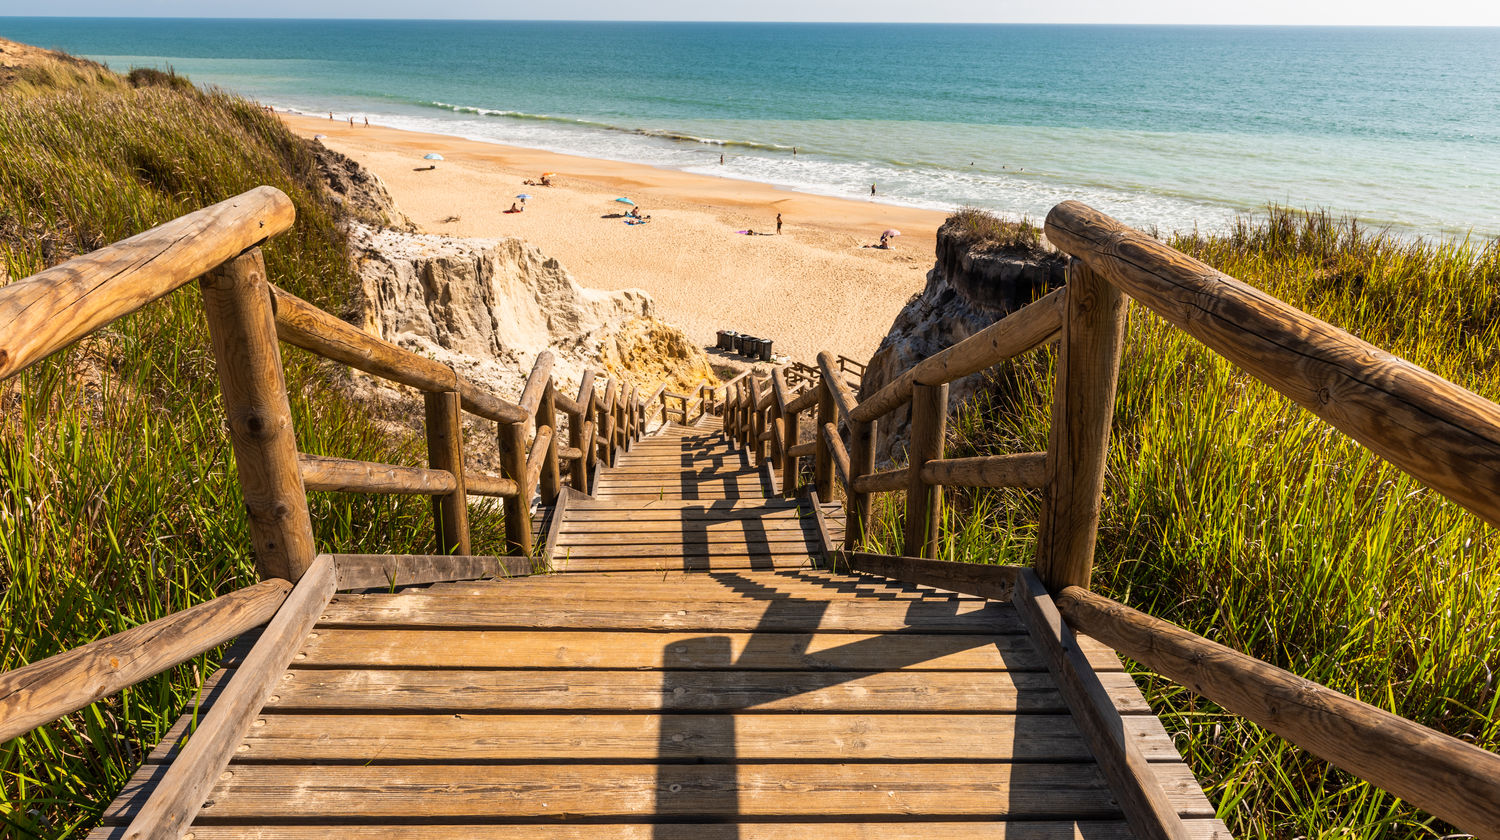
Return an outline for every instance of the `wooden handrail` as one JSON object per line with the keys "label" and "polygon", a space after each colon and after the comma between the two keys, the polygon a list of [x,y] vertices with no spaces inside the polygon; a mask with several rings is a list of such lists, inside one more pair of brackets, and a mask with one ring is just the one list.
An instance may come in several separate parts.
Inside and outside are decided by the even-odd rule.
{"label": "wooden handrail", "polygon": [[465,478],[465,490],[467,494],[472,495],[500,497],[507,497],[516,496],[519,491],[518,482],[499,476],[483,472],[466,471]]}
{"label": "wooden handrail", "polygon": [[264,185],[0,288],[0,366],[0,380],[6,379],[72,342],[164,296],[271,237],[291,228],[296,214],[291,200],[277,189]]}
{"label": "wooden handrail", "polygon": [[921,476],[925,483],[947,486],[1000,488],[1004,487],[1037,488],[1047,485],[1047,452],[1002,455],[929,461],[922,469]]}
{"label": "wooden handrail", "polygon": [[526,471],[523,489],[527,497],[536,490],[540,481],[543,469],[546,464],[548,450],[552,442],[554,433],[552,427],[544,426],[538,429],[530,449],[526,464]]}
{"label": "wooden handrail", "polygon": [[454,492],[458,486],[453,474],[449,471],[303,454],[298,456],[303,482],[309,492],[346,492],[401,495],[436,495]]}
{"label": "wooden handrail", "polygon": [[521,422],[527,418],[520,407],[502,400],[459,375],[447,366],[372,335],[272,285],[277,335],[282,341],[376,376],[428,392],[458,391],[464,410],[497,422]]}
{"label": "wooden handrail", "polygon": [[1500,824],[1500,756],[1335,691],[1079,587],[1067,587],[1056,596],[1056,606],[1072,626],[1210,700],[1338,766],[1472,834],[1484,836]]}
{"label": "wooden handrail", "polygon": [[1045,227],[1050,242],[1090,266],[1116,287],[1234,363],[1430,487],[1494,525],[1500,525],[1500,406],[1307,314],[1078,202],[1063,202],[1050,211]]}
{"label": "wooden handrail", "polygon": [[827,351],[819,352],[817,359],[823,376],[823,385],[830,389],[839,412],[846,420],[851,419],[854,412],[858,406],[858,402],[853,392],[834,367],[836,363],[832,354]]}
{"label": "wooden handrail", "polygon": [[555,360],[553,354],[548,350],[543,350],[537,357],[526,381],[518,404],[525,417],[530,418],[534,416],[544,392],[551,380],[550,375]]}
{"label": "wooden handrail", "polygon": [[264,581],[65,652],[0,674],[0,741],[10,740],[208,651],[270,620],[293,587],[283,579]]}
{"label": "wooden handrail", "polygon": [[1055,340],[1061,328],[1066,288],[1054,291],[964,340],[919,362],[861,403],[851,413],[852,419],[862,422],[874,420],[910,400],[913,384],[940,385],[973,374]]}
{"label": "wooden handrail", "polygon": [[909,482],[909,469],[903,468],[880,471],[856,477],[852,484],[854,490],[861,493],[888,492],[905,488]]}
{"label": "wooden handrail", "polygon": [[822,428],[822,432],[829,450],[832,462],[842,482],[847,486],[851,484],[850,458],[835,425],[827,422]]}

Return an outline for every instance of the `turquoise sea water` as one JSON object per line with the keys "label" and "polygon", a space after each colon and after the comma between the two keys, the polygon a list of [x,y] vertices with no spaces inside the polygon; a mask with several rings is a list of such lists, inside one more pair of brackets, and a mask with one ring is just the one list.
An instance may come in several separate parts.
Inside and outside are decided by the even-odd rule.
{"label": "turquoise sea water", "polygon": [[1135,225],[1164,229],[1213,228],[1270,202],[1356,214],[1373,225],[1424,234],[1500,236],[1500,29],[808,24],[142,20],[0,18],[0,35],[105,61],[115,68],[170,65],[194,78],[300,112],[368,116],[371,122],[765,182],[823,194],[867,198],[874,182],[883,201],[937,208],[973,205],[1039,218],[1057,201],[1077,197]]}

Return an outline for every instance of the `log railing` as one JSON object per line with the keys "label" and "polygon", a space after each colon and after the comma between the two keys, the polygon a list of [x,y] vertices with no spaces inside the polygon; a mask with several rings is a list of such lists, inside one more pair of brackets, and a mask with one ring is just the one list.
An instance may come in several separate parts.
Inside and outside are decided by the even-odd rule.
{"label": "log railing", "polygon": [[[470,578],[494,572],[530,573],[534,555],[531,499],[552,505],[567,480],[573,489],[587,493],[590,475],[644,433],[644,407],[636,392],[586,372],[576,399],[561,392],[552,374],[552,354],[540,353],[518,402],[511,403],[436,361],[379,339],[268,283],[259,245],[292,227],[295,215],[291,200],[275,188],[261,187],[0,288],[0,379],[8,378],[73,342],[189,284],[199,281],[261,583],[0,675],[0,740],[8,740],[202,654],[255,627],[270,624],[254,656],[266,659],[265,668],[240,667],[241,674],[277,674],[316,617],[335,589]],[[426,466],[383,464],[298,452],[282,367],[280,341],[418,391],[422,394],[428,457]],[[306,493],[327,491],[431,496],[439,556],[320,554],[315,546]],[[220,739],[232,749],[241,712],[259,708],[260,677],[252,675],[196,737],[204,757],[176,762],[187,773],[226,758]],[[502,498],[508,559],[471,555],[467,499],[471,495]],[[464,412],[497,424],[501,475],[466,469],[462,417]],[[160,828],[183,816],[169,805],[137,820]]]}
{"label": "log railing", "polygon": [[[851,367],[827,352],[819,355],[816,376],[802,366],[777,369],[765,386],[753,378],[737,379],[724,404],[725,430],[756,462],[779,469],[784,496],[805,490],[825,502],[841,487],[846,509],[845,540],[829,559],[849,568],[992,597],[1009,589],[1042,625],[1050,614],[1234,712],[1470,833],[1489,837],[1500,824],[1500,756],[1295,676],[1089,591],[1127,304],[1134,299],[1422,482],[1494,525],[1500,525],[1500,406],[1333,327],[1074,201],[1053,208],[1045,226],[1049,240],[1070,256],[1066,285],[961,342],[921,361],[860,402],[844,377]],[[949,383],[1055,341],[1057,347],[1048,451],[949,459],[943,455]],[[1016,569],[936,561],[944,487],[1027,487],[1043,494],[1034,584],[1023,594]],[[870,493],[905,492],[904,557],[862,553],[870,525]],[[875,471],[875,436],[880,419],[902,406],[911,408],[906,465]],[[1144,837],[1182,836],[1169,814],[1131,824]],[[1099,756],[1121,751],[1106,731],[1094,747]],[[812,459],[810,486],[799,488],[802,458]],[[795,381],[812,385],[799,395],[787,386]]]}

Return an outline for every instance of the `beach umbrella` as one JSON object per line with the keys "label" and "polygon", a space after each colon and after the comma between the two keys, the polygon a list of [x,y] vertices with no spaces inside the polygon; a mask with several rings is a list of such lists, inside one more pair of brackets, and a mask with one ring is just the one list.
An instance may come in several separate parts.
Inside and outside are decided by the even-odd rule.
{"label": "beach umbrella", "polygon": [[634,206],[635,202],[627,197],[620,197],[615,199],[615,201],[621,203]]}
{"label": "beach umbrella", "polygon": [[313,139],[317,140],[326,139],[327,135],[319,133],[314,135]]}
{"label": "beach umbrella", "polygon": [[902,235],[899,230],[891,229],[887,229],[880,235],[883,237],[894,237]]}
{"label": "beach umbrella", "polygon": [[423,156],[425,160],[435,160],[439,161],[444,160],[443,156],[437,153],[429,153]]}
{"label": "beach umbrella", "polygon": [[515,197],[523,201],[529,200],[532,196],[528,194],[519,194]]}
{"label": "beach umbrella", "polygon": [[557,174],[553,172],[545,172],[540,176],[545,178],[548,177],[552,177]]}

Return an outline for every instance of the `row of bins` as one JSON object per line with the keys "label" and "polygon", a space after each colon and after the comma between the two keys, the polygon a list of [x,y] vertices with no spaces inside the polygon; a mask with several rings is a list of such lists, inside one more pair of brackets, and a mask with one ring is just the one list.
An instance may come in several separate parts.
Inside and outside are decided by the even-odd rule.
{"label": "row of bins", "polygon": [[730,331],[721,331],[716,332],[717,341],[716,345],[718,349],[767,362],[772,361],[772,351],[773,341]]}

